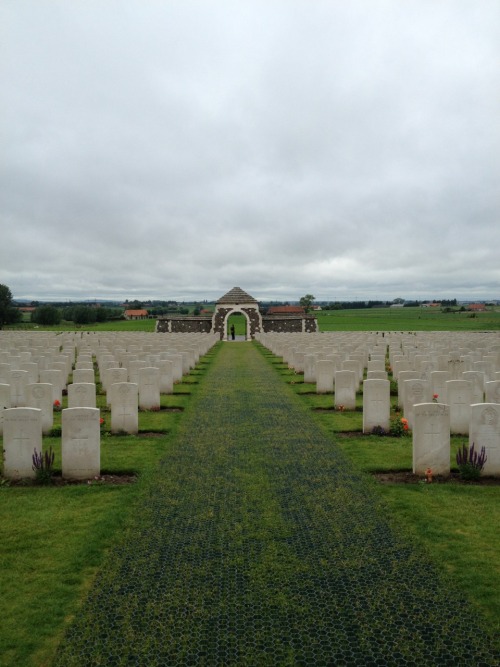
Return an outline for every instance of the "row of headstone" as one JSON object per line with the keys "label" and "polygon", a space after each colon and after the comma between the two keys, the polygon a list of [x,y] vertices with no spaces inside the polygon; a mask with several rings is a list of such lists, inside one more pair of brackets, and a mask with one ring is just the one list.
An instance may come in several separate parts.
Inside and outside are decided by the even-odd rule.
{"label": "row of headstone", "polygon": [[363,332],[326,332],[317,334],[259,334],[258,339],[276,355],[281,356],[286,363],[298,372],[304,372],[304,382],[316,382],[314,366],[316,361],[329,359],[334,361],[336,370],[342,370],[343,361],[356,359],[361,361],[368,377],[373,378],[372,373],[386,373],[386,360],[389,359],[392,376],[396,379],[400,370],[417,371],[421,379],[427,379],[430,372],[436,370],[450,372],[450,379],[462,379],[461,372],[473,372],[482,373],[487,381],[498,379],[495,375],[500,369],[500,340],[498,332],[414,332],[406,334],[391,332],[387,333]]}
{"label": "row of headstone", "polygon": [[[414,472],[419,474],[429,466],[437,474],[450,474],[450,435],[456,432],[453,427],[453,418],[458,419],[455,426],[459,433],[468,435],[469,445],[473,444],[478,452],[484,445],[487,459],[482,475],[500,476],[500,403],[491,402],[466,405],[467,421],[461,403],[449,405],[435,402],[424,402],[412,405],[411,420],[408,424],[412,431],[413,443],[413,458]],[[375,427],[381,427],[387,432],[390,428],[390,383],[386,380],[365,380],[363,400],[363,433],[371,433]]]}
{"label": "row of headstone", "polygon": [[[100,435],[100,411],[96,408],[95,359],[111,410],[111,432],[138,434],[138,409],[159,409],[161,393],[173,393],[173,385],[192,369],[198,361],[218,341],[217,337],[204,334],[111,334],[27,334],[23,332],[0,332],[0,379],[4,380],[0,385],[0,432],[4,440],[4,476],[34,475],[31,458],[35,447],[41,452],[42,436],[53,428],[53,409],[55,400],[61,406],[63,391],[67,388],[68,408],[62,411],[63,478],[88,478],[99,474],[96,451],[96,430]],[[24,461],[21,467],[19,457]]]}
{"label": "row of headstone", "polygon": [[[450,431],[451,413],[450,406],[439,403],[422,403],[414,406],[413,451],[413,473],[418,474],[424,474],[429,467],[435,475],[450,475]],[[476,453],[485,447],[486,459],[481,475],[500,476],[500,404],[488,403],[472,404],[469,437],[469,448],[473,443]]]}
{"label": "row of headstone", "polygon": [[[100,411],[96,408],[69,408],[62,411],[62,438],[61,461],[63,478],[70,480],[80,480],[100,476]],[[43,453],[42,426],[42,411],[37,408],[9,408],[4,411],[4,431],[3,438],[4,460],[4,476],[9,479],[35,478],[36,474],[33,464],[33,453]]]}
{"label": "row of headstone", "polygon": [[[427,417],[441,411],[446,413],[449,423],[443,437],[448,439],[448,474],[449,470],[449,446],[450,434],[469,435],[471,444],[479,433],[488,453],[488,462],[483,474],[500,475],[500,435],[498,413],[500,401],[500,339],[498,333],[454,335],[448,332],[424,332],[421,336],[396,334],[375,334],[371,332],[337,332],[330,334],[264,334],[259,337],[260,342],[297,372],[304,373],[304,382],[315,383],[317,393],[333,393],[335,408],[355,409],[356,397],[362,382],[363,422],[363,433],[370,433],[377,425],[388,431],[390,427],[390,383],[386,365],[388,360],[392,367],[392,377],[398,385],[398,402],[411,429],[415,444],[416,460],[420,460],[419,454],[422,429],[417,422],[417,414],[423,411]],[[488,414],[494,421],[478,431],[477,422]],[[416,469],[421,472],[421,465],[416,463]],[[419,354],[424,348],[427,354]],[[434,426],[426,426],[427,431]]]}

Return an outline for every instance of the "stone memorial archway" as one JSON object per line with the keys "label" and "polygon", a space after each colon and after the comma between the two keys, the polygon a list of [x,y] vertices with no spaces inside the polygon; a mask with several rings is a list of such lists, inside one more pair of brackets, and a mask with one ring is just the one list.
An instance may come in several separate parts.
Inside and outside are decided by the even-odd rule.
{"label": "stone memorial archway", "polygon": [[217,301],[213,316],[165,316],[158,318],[156,326],[156,332],[174,333],[206,333],[217,334],[221,340],[228,340],[227,333],[227,319],[232,314],[239,313],[245,316],[247,322],[246,333],[246,340],[253,340],[257,334],[270,332],[297,333],[318,332],[317,319],[311,315],[291,315],[285,314],[261,315],[257,300],[238,287],[234,287]]}
{"label": "stone memorial archway", "polygon": [[212,323],[212,331],[220,336],[221,340],[227,340],[227,319],[231,314],[240,313],[246,317],[247,323],[247,331],[246,340],[254,339],[256,333],[262,332],[262,319],[257,300],[238,287],[234,287],[217,301]]}

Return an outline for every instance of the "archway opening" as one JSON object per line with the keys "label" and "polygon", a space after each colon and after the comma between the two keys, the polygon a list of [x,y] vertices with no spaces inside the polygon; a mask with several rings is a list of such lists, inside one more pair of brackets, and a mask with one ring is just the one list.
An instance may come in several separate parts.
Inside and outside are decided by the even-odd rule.
{"label": "archway opening", "polygon": [[228,316],[226,320],[226,336],[227,340],[232,340],[232,328],[234,325],[234,334],[236,340],[241,340],[243,336],[246,341],[248,334],[248,318],[241,312],[231,312]]}

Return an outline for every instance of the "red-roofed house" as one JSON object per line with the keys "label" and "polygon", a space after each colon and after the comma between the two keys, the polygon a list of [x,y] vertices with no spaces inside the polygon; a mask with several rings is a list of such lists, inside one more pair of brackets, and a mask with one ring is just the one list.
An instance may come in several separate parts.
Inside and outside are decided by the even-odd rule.
{"label": "red-roofed house", "polygon": [[124,315],[125,319],[130,320],[138,320],[147,319],[148,317],[148,311],[144,309],[140,309],[136,310],[125,310]]}
{"label": "red-roofed house", "polygon": [[467,309],[468,311],[477,312],[482,312],[486,311],[486,308],[484,304],[479,303],[475,303],[473,304],[469,304],[468,308]]}

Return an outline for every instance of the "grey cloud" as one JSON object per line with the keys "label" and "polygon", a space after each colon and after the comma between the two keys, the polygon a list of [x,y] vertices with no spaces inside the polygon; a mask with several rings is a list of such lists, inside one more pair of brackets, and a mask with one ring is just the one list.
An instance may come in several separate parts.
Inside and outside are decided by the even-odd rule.
{"label": "grey cloud", "polygon": [[499,100],[496,95],[500,8],[494,0],[434,3],[429,0],[334,3],[328,1],[216,2],[61,2],[5,0],[1,8],[3,30],[0,84],[9,103],[1,109],[0,211],[3,241],[0,250],[0,279],[20,298],[130,298],[211,298],[238,284],[257,297],[297,298],[311,290],[318,298],[471,297],[499,298],[498,250]]}

